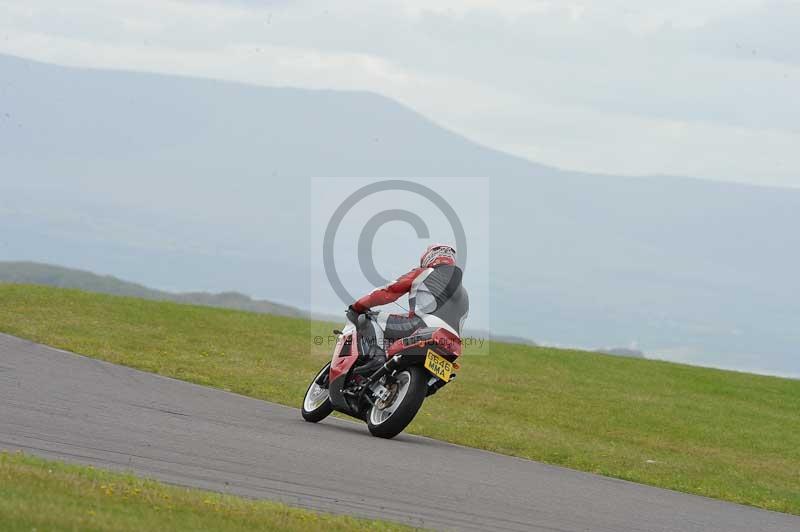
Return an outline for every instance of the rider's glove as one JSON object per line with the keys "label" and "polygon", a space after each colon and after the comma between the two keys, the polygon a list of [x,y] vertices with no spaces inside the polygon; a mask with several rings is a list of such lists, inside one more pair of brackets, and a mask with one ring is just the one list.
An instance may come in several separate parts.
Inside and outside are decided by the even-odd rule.
{"label": "rider's glove", "polygon": [[350,305],[347,310],[346,313],[347,319],[356,325],[359,315],[363,314],[363,312],[359,312],[359,311],[355,309],[353,305]]}

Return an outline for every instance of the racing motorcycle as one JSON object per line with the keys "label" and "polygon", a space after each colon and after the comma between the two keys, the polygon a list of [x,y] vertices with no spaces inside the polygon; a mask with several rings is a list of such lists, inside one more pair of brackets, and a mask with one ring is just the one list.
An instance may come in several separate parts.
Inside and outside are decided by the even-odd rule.
{"label": "racing motorcycle", "polygon": [[356,324],[349,319],[342,331],[334,329],[337,339],[331,361],[322,368],[311,382],[303,400],[302,415],[307,422],[319,422],[335,411],[366,421],[371,435],[383,438],[392,438],[404,430],[416,415],[424,400],[456,377],[455,370],[460,369],[456,359],[462,354],[461,338],[444,328],[427,327],[418,329],[408,337],[395,341],[386,350],[387,362],[370,374],[365,376],[352,371],[366,360],[369,344],[358,331],[373,326],[364,320],[376,320],[378,312],[370,311],[359,316]]}

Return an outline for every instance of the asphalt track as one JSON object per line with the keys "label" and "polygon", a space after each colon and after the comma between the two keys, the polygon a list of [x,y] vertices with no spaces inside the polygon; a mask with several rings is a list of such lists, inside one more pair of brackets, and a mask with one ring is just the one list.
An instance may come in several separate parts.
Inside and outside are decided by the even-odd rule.
{"label": "asphalt track", "polygon": [[800,517],[781,514],[645,486],[439,442],[431,439],[405,435],[389,441],[372,438],[364,425],[331,418],[317,425],[303,422],[297,410],[68,353],[0,334],[0,449],[21,450],[50,458],[126,470],[168,482],[257,498],[272,499],[307,508],[389,520],[427,528],[469,530],[556,531],[702,531],[741,532],[800,531]]}

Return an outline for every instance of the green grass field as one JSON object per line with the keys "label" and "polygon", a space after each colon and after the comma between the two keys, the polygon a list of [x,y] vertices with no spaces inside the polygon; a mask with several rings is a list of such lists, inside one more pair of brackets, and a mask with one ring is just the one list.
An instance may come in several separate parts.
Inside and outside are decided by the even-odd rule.
{"label": "green grass field", "polygon": [[347,532],[354,530],[400,531],[409,529],[398,525],[315,513],[272,502],[251,500],[202,491],[170,486],[124,474],[44,460],[18,453],[0,453],[0,527],[4,532],[59,531],[194,531],[198,530],[227,532],[250,531],[294,531],[323,530]]}
{"label": "green grass field", "polygon": [[[490,356],[464,355],[458,379],[427,402],[408,431],[470,446],[649,484],[800,515],[800,381],[575,351],[493,343]],[[328,346],[315,346],[312,339],[315,334],[329,334],[331,326],[297,319],[133,299],[33,286],[0,285],[0,331],[120,364],[298,407],[310,378],[330,357]]]}

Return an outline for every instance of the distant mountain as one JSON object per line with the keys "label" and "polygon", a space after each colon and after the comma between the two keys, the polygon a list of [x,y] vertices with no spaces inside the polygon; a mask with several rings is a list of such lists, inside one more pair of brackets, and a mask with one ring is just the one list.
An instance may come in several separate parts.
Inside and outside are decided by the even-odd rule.
{"label": "distant mountain", "polygon": [[256,300],[237,292],[211,293],[173,293],[151,289],[141,285],[121,280],[111,276],[101,276],[90,272],[51,265],[31,262],[0,262],[0,282],[22,284],[34,284],[65,288],[79,289],[85,291],[116,295],[232,309],[294,317],[307,317],[307,313],[295,308],[266,301]]}
{"label": "distant mountain", "polygon": [[[246,295],[236,292],[208,293],[204,292],[176,293],[152,289],[139,284],[122,280],[112,276],[103,276],[90,272],[53,265],[25,261],[21,262],[0,262],[0,283],[31,284],[76,289],[92,292],[214,307],[225,308],[293,317],[309,318],[308,312],[292,307],[262,300],[255,300]],[[532,341],[526,338],[512,336],[494,335],[486,331],[468,330],[464,334],[477,338],[490,338],[495,341],[531,345],[537,345]],[[344,319],[340,316],[312,313],[310,318],[337,323]]]}
{"label": "distant mountain", "polygon": [[463,336],[467,336],[478,339],[485,338],[497,342],[512,344],[519,344],[533,346],[538,346],[538,343],[527,337],[503,334],[492,333],[485,330],[475,329],[466,329],[463,334]]}
{"label": "distant mountain", "polygon": [[645,358],[644,354],[641,350],[626,348],[606,348],[602,349],[596,349],[595,352],[617,356],[620,356],[636,358]]}
{"label": "distant mountain", "polygon": [[[535,339],[542,344],[592,347],[638,345],[652,357],[750,371],[800,375],[800,190],[748,186],[672,177],[631,178],[560,171],[482,146],[443,128],[395,101],[372,93],[259,87],[201,79],[128,72],[66,68],[0,55],[0,260],[29,260],[115,274],[155,288],[176,292],[233,290],[268,300],[322,312],[338,313],[341,301],[318,308],[309,235],[323,230],[325,221],[315,219],[311,206],[317,200],[310,178],[490,177],[490,194],[464,185],[452,187],[448,199],[459,206],[479,206],[489,211],[490,269],[466,272],[468,289],[478,275],[489,278],[491,298],[482,299],[472,290],[473,313],[466,326]],[[390,273],[401,274],[419,254],[398,240]],[[487,309],[492,323],[477,322],[478,311]],[[553,134],[572,135],[569,122]],[[365,283],[351,288],[361,293],[369,288]]]}

